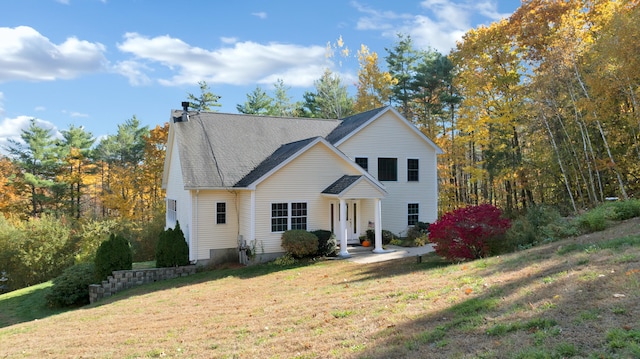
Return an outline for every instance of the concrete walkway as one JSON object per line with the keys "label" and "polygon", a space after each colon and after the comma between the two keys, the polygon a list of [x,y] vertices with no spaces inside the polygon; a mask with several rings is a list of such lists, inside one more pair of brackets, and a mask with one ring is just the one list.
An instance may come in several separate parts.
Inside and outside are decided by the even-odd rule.
{"label": "concrete walkway", "polygon": [[348,246],[347,250],[352,257],[345,259],[349,261],[363,264],[381,262],[396,259],[410,257],[415,257],[419,255],[423,255],[434,251],[432,244],[428,244],[420,247],[404,247],[389,245],[385,246],[385,253],[372,253],[373,247],[352,246]]}

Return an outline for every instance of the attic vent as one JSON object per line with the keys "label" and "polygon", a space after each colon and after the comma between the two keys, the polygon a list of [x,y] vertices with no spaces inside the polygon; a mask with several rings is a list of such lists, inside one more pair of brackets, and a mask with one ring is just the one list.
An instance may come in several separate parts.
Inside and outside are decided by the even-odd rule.
{"label": "attic vent", "polygon": [[189,121],[189,117],[188,110],[190,103],[185,101],[181,102],[181,103],[183,110],[183,112],[181,116],[179,117],[174,117],[174,123],[177,122],[187,122]]}

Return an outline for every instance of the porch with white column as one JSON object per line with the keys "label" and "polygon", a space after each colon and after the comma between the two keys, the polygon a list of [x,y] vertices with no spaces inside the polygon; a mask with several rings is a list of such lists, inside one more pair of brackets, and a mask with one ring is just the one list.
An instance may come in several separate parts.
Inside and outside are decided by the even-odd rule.
{"label": "porch with white column", "polygon": [[[375,244],[374,253],[387,253],[382,247],[382,218],[381,201],[387,194],[383,186],[369,175],[344,175],[322,191],[322,195],[331,199],[331,203],[337,200],[339,203],[338,227],[335,233],[340,245],[339,257],[344,258],[352,257],[348,250],[348,214],[347,201],[373,201],[375,205],[374,208],[373,218],[375,225]],[[354,213],[354,233],[356,228],[364,228],[362,215],[358,216],[358,220],[356,222]],[[335,217],[332,210],[332,222]],[[367,221],[371,220],[370,216]]]}

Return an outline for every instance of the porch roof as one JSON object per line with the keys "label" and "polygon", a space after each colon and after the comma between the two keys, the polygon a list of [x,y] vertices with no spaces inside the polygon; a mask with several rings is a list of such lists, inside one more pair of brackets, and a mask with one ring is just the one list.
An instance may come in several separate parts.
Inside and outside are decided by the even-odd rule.
{"label": "porch roof", "polygon": [[383,198],[386,196],[387,192],[366,176],[360,175],[344,175],[338,179],[321,192],[324,196],[343,198]]}

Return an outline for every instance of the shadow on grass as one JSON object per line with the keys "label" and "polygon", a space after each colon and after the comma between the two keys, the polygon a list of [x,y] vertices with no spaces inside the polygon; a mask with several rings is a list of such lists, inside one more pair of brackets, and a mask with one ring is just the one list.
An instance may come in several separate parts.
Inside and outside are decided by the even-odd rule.
{"label": "shadow on grass", "polygon": [[[505,281],[494,281],[481,293],[471,295],[445,308],[402,323],[390,325],[372,335],[380,339],[374,347],[367,348],[357,357],[372,359],[392,358],[507,357],[513,358],[585,356],[598,353],[599,357],[630,357],[631,350],[610,341],[610,331],[635,329],[640,321],[640,307],[638,303],[640,286],[633,268],[637,268],[637,259],[632,263],[616,263],[612,261],[599,261],[600,253],[594,252],[588,256],[594,264],[578,265],[578,258],[557,251],[566,242],[508,255],[505,261],[494,260],[488,266],[477,269],[476,274],[489,279],[499,274],[520,273],[521,275]],[[450,285],[463,287],[453,277]],[[546,260],[556,260],[554,265],[545,265]],[[475,262],[467,262],[465,266],[474,267]],[[388,268],[401,275],[399,268]],[[446,296],[429,300],[448,300]],[[532,268],[528,271],[519,272],[524,268]],[[559,262],[556,256],[564,256]],[[459,266],[452,266],[453,271]]]}
{"label": "shadow on grass", "polygon": [[75,309],[75,308],[62,309],[50,308],[46,305],[46,301],[45,297],[52,283],[48,282],[4,294],[0,298],[0,328],[4,328],[16,324],[44,318],[67,311]]}

